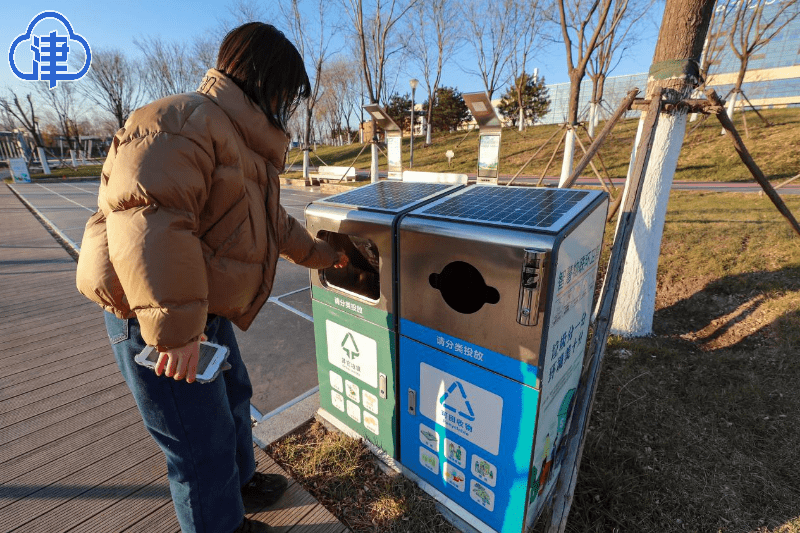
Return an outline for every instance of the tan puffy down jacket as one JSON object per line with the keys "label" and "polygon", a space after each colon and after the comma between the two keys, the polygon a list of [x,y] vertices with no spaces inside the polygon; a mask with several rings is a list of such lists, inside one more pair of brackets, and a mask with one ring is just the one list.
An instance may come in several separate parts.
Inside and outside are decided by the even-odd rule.
{"label": "tan puffy down jacket", "polygon": [[77,287],[80,292],[120,318],[138,318],[144,341],[161,349],[181,347],[201,335],[209,313],[224,316],[245,331],[270,295],[279,254],[298,264],[316,269],[332,266],[336,253],[325,243],[310,236],[302,224],[286,213],[280,203],[278,174],[283,168],[288,140],[228,77],[214,69],[208,71],[198,92],[164,98],[136,110],[116,136],[102,170],[97,211],[86,224],[77,271]]}

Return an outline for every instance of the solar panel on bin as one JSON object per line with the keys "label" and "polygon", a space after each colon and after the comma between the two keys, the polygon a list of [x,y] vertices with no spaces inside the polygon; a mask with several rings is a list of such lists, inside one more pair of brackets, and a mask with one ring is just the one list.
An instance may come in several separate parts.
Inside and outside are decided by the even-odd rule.
{"label": "solar panel on bin", "polygon": [[408,183],[393,181],[382,181],[321,200],[326,203],[333,203],[350,206],[392,212],[399,212],[432,195],[439,193],[452,186],[451,184],[431,183]]}
{"label": "solar panel on bin", "polygon": [[507,226],[533,228],[550,228],[559,229],[566,222],[565,215],[583,199],[587,196],[589,192],[561,189],[521,188],[517,187],[495,187],[473,186],[447,197],[443,200],[422,208],[415,212],[422,215],[440,218],[456,219]]}

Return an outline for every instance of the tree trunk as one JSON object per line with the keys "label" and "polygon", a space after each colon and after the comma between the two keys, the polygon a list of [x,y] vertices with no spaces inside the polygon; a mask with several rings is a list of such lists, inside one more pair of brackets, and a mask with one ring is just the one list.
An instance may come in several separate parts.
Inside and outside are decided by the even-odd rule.
{"label": "tree trunk", "polygon": [[[737,78],[727,103],[727,111],[728,118],[733,122],[735,107],[747,69],[749,60],[750,59],[746,57],[740,60],[740,68],[737,74]],[[726,134],[725,130],[723,127],[721,134]]]}
{"label": "tree trunk", "polygon": [[379,166],[378,162],[379,154],[377,143],[378,138],[377,135],[377,122],[373,119],[371,123],[372,124],[373,140],[371,147],[371,161],[370,174],[371,182],[374,183],[379,181]]}
{"label": "tree trunk", "polygon": [[426,125],[426,145],[430,145],[432,142],[432,130],[431,126],[432,116],[432,111],[433,111],[431,102],[433,101],[430,95],[428,101],[429,103],[427,112],[425,116]]}
{"label": "tree trunk", "polygon": [[51,174],[51,170],[50,170],[45,151],[41,146],[37,147],[37,151],[42,168],[44,174],[49,175]]}
{"label": "tree trunk", "polygon": [[304,145],[303,158],[303,177],[307,185],[311,185],[309,173],[310,157],[311,124],[312,114],[312,110],[307,108],[306,112],[305,123],[304,140],[303,147]]}
{"label": "tree trunk", "polygon": [[604,89],[605,75],[599,73],[597,79],[593,86],[593,90],[592,101],[590,109],[590,115],[588,131],[591,138],[594,139],[594,132],[596,127],[599,123],[600,111],[601,110],[600,105],[603,99]]}
{"label": "tree trunk", "polygon": [[371,182],[374,183],[379,181],[379,173],[378,156],[379,158],[378,148],[377,144],[373,143],[371,147],[371,165],[370,170]]}
{"label": "tree trunk", "polygon": [[[657,127],[650,160],[645,177],[640,206],[635,219],[633,235],[626,257],[625,269],[620,283],[619,294],[612,324],[612,333],[628,336],[643,336],[651,334],[655,304],[658,260],[669,195],[686,128],[687,114],[686,109],[678,106],[671,111],[662,114]],[[688,98],[700,80],[697,67],[714,5],[714,0],[667,0],[648,82],[647,97],[658,87],[664,87],[666,100],[675,101]]]}
{"label": "tree trunk", "polygon": [[[583,77],[584,72],[574,68],[570,75],[570,88],[567,124],[573,127],[577,125],[578,121],[578,108],[580,93],[580,83]],[[564,156],[559,184],[559,187],[566,183],[571,174],[573,163],[573,157],[575,146],[574,129],[569,129],[565,139]]]}
{"label": "tree trunk", "polygon": [[571,127],[567,131],[564,141],[564,152],[562,164],[561,175],[559,181],[559,187],[562,187],[567,181],[572,172],[575,144],[575,130]]}
{"label": "tree trunk", "polygon": [[[728,117],[732,122],[739,91],[733,90],[729,97],[727,104],[726,111]],[[725,135],[725,131],[723,127],[721,134]]]}

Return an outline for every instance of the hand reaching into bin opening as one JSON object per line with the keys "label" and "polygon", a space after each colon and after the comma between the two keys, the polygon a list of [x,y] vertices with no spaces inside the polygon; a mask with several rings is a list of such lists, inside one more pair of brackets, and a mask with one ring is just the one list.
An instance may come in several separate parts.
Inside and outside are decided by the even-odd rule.
{"label": "hand reaching into bin opening", "polygon": [[343,252],[337,250],[337,256],[336,261],[333,265],[333,268],[342,269],[346,267],[349,263],[349,257]]}

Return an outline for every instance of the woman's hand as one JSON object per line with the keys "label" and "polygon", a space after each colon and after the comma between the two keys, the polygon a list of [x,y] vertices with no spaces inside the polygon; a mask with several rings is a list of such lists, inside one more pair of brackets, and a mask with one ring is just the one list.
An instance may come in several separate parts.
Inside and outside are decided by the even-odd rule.
{"label": "woman's hand", "polygon": [[160,352],[159,358],[154,369],[157,376],[161,376],[163,374],[176,380],[181,380],[185,379],[187,383],[191,383],[195,381],[199,357],[199,344],[201,340],[204,341],[208,338],[203,334],[200,339],[192,342],[182,347],[169,350],[165,352]]}
{"label": "woman's hand", "polygon": [[344,253],[340,251],[337,251],[337,257],[336,261],[332,267],[339,269],[344,268],[349,264],[349,257]]}

